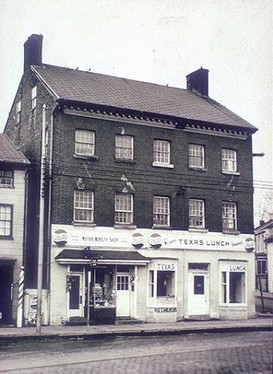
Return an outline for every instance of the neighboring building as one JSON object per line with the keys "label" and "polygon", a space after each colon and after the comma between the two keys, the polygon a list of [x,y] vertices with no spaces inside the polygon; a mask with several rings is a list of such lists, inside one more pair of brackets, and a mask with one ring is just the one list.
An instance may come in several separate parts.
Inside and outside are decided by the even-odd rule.
{"label": "neighboring building", "polygon": [[[185,318],[247,318],[255,316],[255,269],[253,215],[252,134],[256,133],[256,128],[220,104],[208,97],[208,70],[202,68],[187,76],[187,90],[44,64],[42,60],[42,35],[32,35],[25,44],[24,72],[4,131],[20,148],[33,163],[30,186],[33,205],[28,215],[30,225],[27,231],[27,286],[32,289],[36,287],[36,278],[32,271],[39,240],[44,240],[44,288],[50,291],[50,325],[90,319],[91,323],[113,323],[118,317],[139,319],[145,321],[176,321]],[[38,223],[39,201],[43,222]]]}
{"label": "neighboring building", "polygon": [[256,289],[264,291],[273,293],[273,237],[273,215],[271,212],[270,218],[267,222],[263,221],[260,221],[260,225],[255,229],[255,244],[256,266]]}
{"label": "neighboring building", "polygon": [[21,268],[24,264],[25,235],[24,230],[25,209],[26,195],[27,170],[30,165],[30,163],[21,151],[17,150],[15,146],[6,135],[0,133],[0,325],[16,324],[17,318],[18,300],[19,278]]}

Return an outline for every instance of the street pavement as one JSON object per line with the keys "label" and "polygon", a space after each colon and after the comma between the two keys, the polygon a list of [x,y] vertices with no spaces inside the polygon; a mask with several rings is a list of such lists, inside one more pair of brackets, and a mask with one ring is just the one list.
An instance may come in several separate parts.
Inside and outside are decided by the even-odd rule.
{"label": "street pavement", "polygon": [[60,338],[64,339],[75,338],[85,338],[99,336],[136,336],[174,334],[181,334],[213,332],[217,333],[222,332],[255,331],[272,331],[272,314],[269,313],[261,315],[256,318],[244,320],[219,320],[197,321],[188,321],[184,320],[179,322],[171,323],[131,323],[110,325],[70,326],[42,326],[39,333],[35,327],[24,327],[20,328],[12,327],[0,327],[0,341],[14,339],[18,340],[23,339],[39,339]]}

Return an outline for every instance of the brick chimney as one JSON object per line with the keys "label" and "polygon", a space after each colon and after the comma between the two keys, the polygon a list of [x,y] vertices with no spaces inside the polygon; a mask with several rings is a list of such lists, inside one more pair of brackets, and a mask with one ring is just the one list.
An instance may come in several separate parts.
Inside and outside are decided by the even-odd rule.
{"label": "brick chimney", "polygon": [[208,76],[209,70],[205,69],[201,68],[191,73],[186,76],[187,84],[187,89],[189,90],[196,91],[200,94],[206,96],[208,96]]}
{"label": "brick chimney", "polygon": [[41,65],[42,63],[42,47],[43,35],[32,34],[24,44],[24,73],[28,70],[31,65]]}

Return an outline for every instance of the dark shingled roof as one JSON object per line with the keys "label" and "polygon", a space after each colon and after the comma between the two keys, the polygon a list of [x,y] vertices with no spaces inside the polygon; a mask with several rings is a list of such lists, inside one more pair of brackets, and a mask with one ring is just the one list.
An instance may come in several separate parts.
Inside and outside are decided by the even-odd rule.
{"label": "dark shingled roof", "polygon": [[206,96],[202,96],[192,91],[179,88],[165,86],[106,75],[45,64],[41,66],[32,66],[33,70],[50,90],[54,96],[58,99],[89,104],[147,113],[176,118],[210,123],[241,128],[253,132],[258,129],[228,109],[217,102]]}
{"label": "dark shingled roof", "polygon": [[26,168],[30,163],[30,162],[24,155],[21,151],[17,150],[15,146],[8,137],[4,134],[0,134],[0,162],[3,162],[15,164],[21,164],[26,165]]}

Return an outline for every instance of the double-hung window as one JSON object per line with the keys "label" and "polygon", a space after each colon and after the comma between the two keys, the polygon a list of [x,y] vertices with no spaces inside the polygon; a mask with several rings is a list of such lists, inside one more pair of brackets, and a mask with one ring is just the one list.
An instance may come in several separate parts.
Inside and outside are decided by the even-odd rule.
{"label": "double-hung window", "polygon": [[134,156],[134,141],[133,143],[134,138],[132,136],[118,135],[115,138],[115,159],[118,160],[133,160]]}
{"label": "double-hung window", "polygon": [[75,190],[74,193],[74,222],[88,223],[92,223],[94,220],[94,195],[93,191],[79,190]]}
{"label": "double-hung window", "polygon": [[4,204],[0,204],[0,238],[5,239],[11,239],[12,237],[12,217],[13,209],[12,205]]}
{"label": "double-hung window", "polygon": [[75,154],[81,156],[94,156],[95,154],[95,133],[94,131],[84,130],[76,130],[75,135]]}
{"label": "double-hung window", "polygon": [[222,149],[222,172],[225,173],[237,173],[237,153],[235,150],[229,149]]}
{"label": "double-hung window", "polygon": [[13,171],[7,170],[1,170],[0,168],[0,188],[9,188],[13,187]]}
{"label": "double-hung window", "polygon": [[33,111],[36,107],[37,103],[37,86],[35,86],[32,88],[31,95],[31,108]]}
{"label": "double-hung window", "polygon": [[170,201],[168,197],[160,196],[154,196],[153,199],[153,224],[159,226],[169,226],[170,224]]}
{"label": "double-hung window", "polygon": [[132,224],[133,222],[133,194],[117,193],[115,196],[115,223],[118,224]]}
{"label": "double-hung window", "polygon": [[153,161],[153,166],[172,167],[174,166],[170,164],[170,142],[165,140],[154,140],[153,143],[153,156],[154,154]]}
{"label": "double-hung window", "polygon": [[19,101],[18,103],[17,101],[16,108],[16,114],[15,118],[16,116],[15,120],[16,124],[19,124],[21,120],[21,101]]}
{"label": "double-hung window", "polygon": [[237,208],[236,203],[232,202],[223,202],[222,205],[222,224],[223,230],[237,230]]}
{"label": "double-hung window", "polygon": [[189,202],[189,227],[192,228],[205,228],[205,211],[204,202],[203,200],[195,199],[190,199]]}
{"label": "double-hung window", "polygon": [[189,167],[191,168],[204,169],[205,165],[204,154],[204,146],[201,145],[191,144],[189,146]]}

